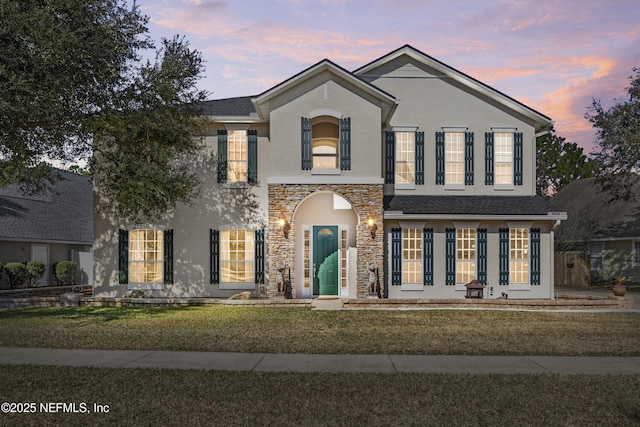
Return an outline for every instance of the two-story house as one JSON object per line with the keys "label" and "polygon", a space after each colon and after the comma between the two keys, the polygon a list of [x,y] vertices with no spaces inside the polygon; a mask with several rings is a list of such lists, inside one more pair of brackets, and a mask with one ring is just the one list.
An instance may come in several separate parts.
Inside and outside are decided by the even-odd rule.
{"label": "two-story house", "polygon": [[204,112],[214,119],[214,126],[204,137],[203,158],[193,160],[205,180],[201,196],[193,206],[179,206],[160,221],[141,224],[124,223],[107,213],[96,188],[95,255],[95,296],[122,296],[128,289],[146,289],[156,296],[224,297],[248,290],[255,296],[278,297],[289,279],[295,299],[319,296],[364,297],[375,293],[378,282],[382,298],[465,298],[466,284],[476,279],[486,285],[485,297],[496,298],[507,292],[510,298],[553,298],[553,229],[567,215],[535,195],[535,137],[551,128],[550,118],[407,45],[351,72],[326,59],[257,96],[207,101]]}

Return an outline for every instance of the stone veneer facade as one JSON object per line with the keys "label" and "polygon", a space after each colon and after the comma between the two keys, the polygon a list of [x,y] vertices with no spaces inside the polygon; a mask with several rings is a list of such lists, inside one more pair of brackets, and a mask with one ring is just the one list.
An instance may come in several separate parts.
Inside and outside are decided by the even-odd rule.
{"label": "stone veneer facade", "polygon": [[[277,287],[276,280],[277,276],[276,259],[285,259],[287,268],[291,270],[292,285],[295,289],[296,278],[295,263],[295,241],[296,231],[293,217],[297,206],[308,196],[319,191],[332,192],[341,196],[351,203],[358,217],[358,223],[356,227],[357,273],[357,295],[361,298],[365,293],[365,287],[368,281],[368,275],[367,266],[371,263],[377,264],[381,286],[384,286],[383,261],[384,254],[383,241],[383,184],[268,184],[268,191],[268,227],[268,276],[267,291],[269,299],[277,295]],[[284,238],[279,221],[283,216],[290,225],[288,239]],[[377,227],[375,238],[371,238],[371,232],[367,224],[369,218],[373,219]]]}

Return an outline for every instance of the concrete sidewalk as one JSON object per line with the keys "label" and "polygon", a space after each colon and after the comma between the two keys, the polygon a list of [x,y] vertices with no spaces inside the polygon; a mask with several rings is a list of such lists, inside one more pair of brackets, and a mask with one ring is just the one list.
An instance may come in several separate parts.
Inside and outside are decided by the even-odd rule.
{"label": "concrete sidewalk", "polygon": [[97,350],[43,349],[33,348],[0,348],[0,364],[26,365],[81,366],[91,367],[114,368],[191,369],[259,372],[359,373],[503,374],[629,374],[640,375],[640,357],[567,357],[545,356],[445,356],[423,355],[340,355],[195,352],[159,351]]}

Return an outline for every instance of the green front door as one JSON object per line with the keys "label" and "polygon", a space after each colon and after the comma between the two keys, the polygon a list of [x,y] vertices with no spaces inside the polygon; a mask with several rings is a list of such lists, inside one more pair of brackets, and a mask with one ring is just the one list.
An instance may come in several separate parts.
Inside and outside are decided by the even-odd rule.
{"label": "green front door", "polygon": [[313,295],[338,295],[338,226],[313,226]]}

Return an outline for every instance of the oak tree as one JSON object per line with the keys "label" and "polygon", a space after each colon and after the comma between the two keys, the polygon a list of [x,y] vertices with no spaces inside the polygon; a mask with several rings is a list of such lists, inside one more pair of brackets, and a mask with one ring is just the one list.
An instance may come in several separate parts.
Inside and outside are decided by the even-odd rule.
{"label": "oak tree", "polygon": [[634,198],[632,187],[640,178],[638,174],[640,170],[640,68],[633,68],[634,76],[629,77],[630,85],[627,89],[628,99],[617,100],[615,104],[606,110],[599,99],[594,99],[590,108],[585,116],[597,131],[595,158],[601,165],[602,169],[598,176],[597,181],[601,190],[611,195],[611,201],[622,200],[629,200]]}
{"label": "oak tree", "polygon": [[129,219],[159,215],[179,202],[188,202],[197,192],[198,181],[194,172],[189,170],[180,162],[181,158],[197,150],[198,141],[192,137],[203,123],[197,106],[207,95],[195,88],[203,70],[202,56],[180,37],[162,41],[154,61],[142,61],[143,56],[156,48],[148,36],[147,20],[136,4],[120,0],[22,0],[0,2],[0,149],[0,185],[19,183],[28,191],[40,191],[53,177],[49,163],[75,162],[79,159],[91,160],[92,170],[102,172],[93,176],[100,182],[102,193],[120,216]]}

